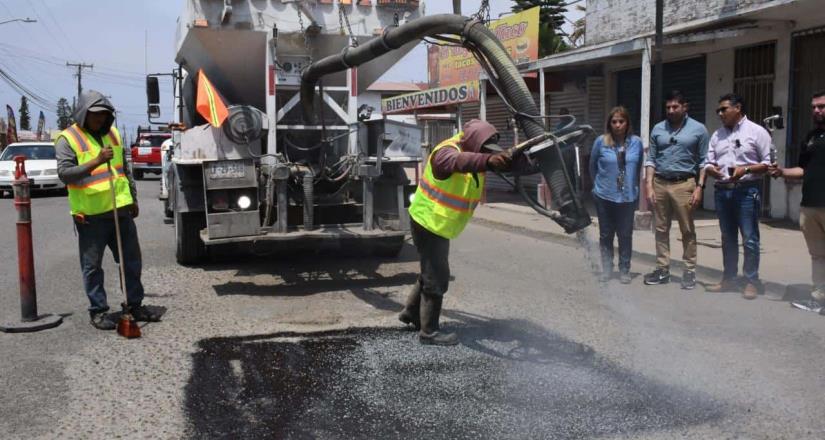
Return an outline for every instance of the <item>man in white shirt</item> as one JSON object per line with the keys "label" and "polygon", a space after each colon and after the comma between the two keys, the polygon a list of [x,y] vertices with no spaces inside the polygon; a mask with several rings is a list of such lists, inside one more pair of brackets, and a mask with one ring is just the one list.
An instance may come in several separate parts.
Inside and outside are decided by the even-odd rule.
{"label": "man in white shirt", "polygon": [[744,299],[756,299],[760,285],[758,273],[760,253],[759,218],[761,211],[761,191],[762,175],[767,171],[770,164],[770,154],[771,140],[770,135],[764,128],[748,119],[745,114],[745,103],[741,96],[732,93],[720,97],[717,111],[723,124],[713,135],[710,141],[707,158],[706,173],[716,178],[715,187],[715,203],[721,231],[724,273],[720,283],[706,287],[708,292],[719,292],[736,290],[735,280],[738,272],[738,234],[742,235],[744,250],[743,273],[747,280],[743,293]]}

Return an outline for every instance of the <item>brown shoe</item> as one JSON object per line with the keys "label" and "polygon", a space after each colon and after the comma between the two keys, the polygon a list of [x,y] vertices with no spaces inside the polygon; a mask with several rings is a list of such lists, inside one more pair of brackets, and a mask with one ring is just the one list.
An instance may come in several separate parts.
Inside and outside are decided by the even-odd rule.
{"label": "brown shoe", "polygon": [[750,300],[756,299],[758,294],[758,290],[757,286],[752,283],[748,282],[743,291],[742,297],[745,299]]}
{"label": "brown shoe", "polygon": [[731,279],[723,279],[722,281],[716,284],[706,286],[705,289],[708,292],[715,293],[728,292],[732,292],[737,291],[736,284],[735,280]]}

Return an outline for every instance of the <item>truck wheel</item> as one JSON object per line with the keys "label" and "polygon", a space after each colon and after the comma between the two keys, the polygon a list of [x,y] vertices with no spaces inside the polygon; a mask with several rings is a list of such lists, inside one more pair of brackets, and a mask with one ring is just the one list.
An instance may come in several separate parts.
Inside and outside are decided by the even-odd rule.
{"label": "truck wheel", "polygon": [[172,209],[171,208],[169,198],[167,197],[163,202],[164,214],[165,218],[169,219],[173,218],[174,213]]}
{"label": "truck wheel", "polygon": [[143,178],[143,171],[139,170],[135,170],[133,174],[134,174],[135,181],[136,180],[142,180]]}
{"label": "truck wheel", "polygon": [[196,264],[203,261],[207,255],[206,247],[200,238],[200,232],[206,225],[205,213],[201,212],[186,212],[188,213],[174,212],[176,240],[176,259],[179,264],[186,265]]}

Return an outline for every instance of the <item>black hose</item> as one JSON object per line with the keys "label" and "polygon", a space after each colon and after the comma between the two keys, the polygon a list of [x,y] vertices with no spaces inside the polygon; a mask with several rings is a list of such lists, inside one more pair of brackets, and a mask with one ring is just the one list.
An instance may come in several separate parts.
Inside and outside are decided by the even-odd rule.
{"label": "black hose", "polygon": [[314,186],[314,178],[313,173],[308,169],[304,174],[302,179],[303,185],[303,192],[304,198],[303,203],[304,229],[308,231],[314,229],[314,192],[313,194]]}
{"label": "black hose", "polygon": [[[385,30],[384,34],[354,48],[346,48],[342,53],[326,57],[312,64],[303,72],[300,92],[304,119],[309,124],[315,124],[315,87],[322,76],[360,65],[411,42],[427,37],[448,34],[462,36],[468,49],[476,51],[487,60],[502,88],[503,98],[519,111],[515,116],[519,125],[529,139],[544,134],[544,124],[527,86],[505,48],[490,30],[479,21],[458,15],[442,14],[417,19],[401,26]],[[564,165],[558,146],[553,146],[552,160],[543,160],[542,172],[550,185],[553,199],[559,206],[560,217],[566,217],[563,225],[567,231],[573,226],[577,230],[589,224],[590,217],[572,191],[572,180]]]}

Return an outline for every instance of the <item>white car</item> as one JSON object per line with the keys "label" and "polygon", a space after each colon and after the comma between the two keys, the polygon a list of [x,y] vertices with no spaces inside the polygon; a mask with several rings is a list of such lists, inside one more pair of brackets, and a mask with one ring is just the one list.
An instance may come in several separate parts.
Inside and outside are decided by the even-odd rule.
{"label": "white car", "polygon": [[9,144],[0,154],[0,198],[7,191],[9,195],[13,195],[13,188],[15,164],[14,156],[22,155],[26,157],[25,168],[29,180],[32,193],[39,191],[63,190],[66,186],[58,179],[56,155],[54,144],[50,142],[24,142]]}

